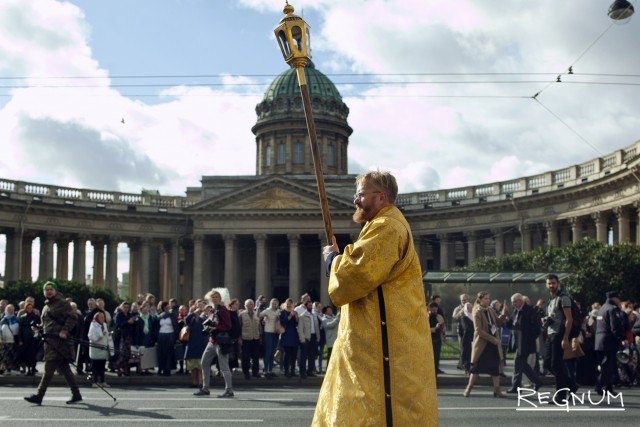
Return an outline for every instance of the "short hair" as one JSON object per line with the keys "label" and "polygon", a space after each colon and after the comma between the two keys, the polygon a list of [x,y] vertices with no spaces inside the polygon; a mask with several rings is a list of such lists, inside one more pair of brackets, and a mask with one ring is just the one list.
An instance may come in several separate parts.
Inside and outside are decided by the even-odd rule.
{"label": "short hair", "polygon": [[392,204],[394,204],[398,193],[398,186],[395,177],[388,171],[372,171],[356,176],[356,185],[360,185],[368,182],[372,184],[381,191],[387,194],[388,201]]}
{"label": "short hair", "polygon": [[555,280],[559,283],[560,281],[558,275],[551,273],[547,275],[546,280]]}
{"label": "short hair", "polygon": [[159,312],[164,311],[165,307],[169,305],[169,302],[163,300],[159,302],[157,306],[157,309]]}
{"label": "short hair", "polygon": [[234,304],[239,303],[239,300],[236,298],[232,298],[234,299],[231,299],[227,306],[227,308],[231,308]]}
{"label": "short hair", "polygon": [[432,302],[427,306],[430,308],[439,308],[439,306],[436,302]]}

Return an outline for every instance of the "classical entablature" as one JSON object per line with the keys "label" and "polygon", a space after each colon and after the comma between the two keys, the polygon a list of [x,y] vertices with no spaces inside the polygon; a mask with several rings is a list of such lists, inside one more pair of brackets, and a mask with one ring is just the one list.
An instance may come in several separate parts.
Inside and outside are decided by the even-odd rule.
{"label": "classical entablature", "polygon": [[[326,290],[320,259],[324,232],[314,175],[204,176],[201,187],[188,188],[185,196],[165,196],[70,188],[0,179],[0,232],[7,237],[5,280],[57,277],[84,280],[86,241],[95,247],[93,274],[94,283],[102,283],[115,288],[117,280],[117,243],[128,243],[130,253],[130,293],[151,291],[163,296],[199,296],[212,285],[227,285],[241,298],[262,294],[298,297],[301,290],[312,290],[324,298]],[[444,270],[473,261],[476,257],[528,250],[541,245],[561,245],[588,236],[606,242],[613,241],[640,242],[638,205],[640,201],[640,179],[637,172],[640,161],[640,141],[603,157],[555,171],[506,181],[459,188],[401,194],[396,201],[411,225],[424,269]],[[341,246],[356,238],[360,227],[351,221],[355,175],[326,175],[325,182],[334,231]],[[35,238],[40,238],[39,272],[31,272],[31,245]],[[73,246],[73,273],[65,271],[71,242]],[[57,262],[53,262],[54,244],[57,248]]]}

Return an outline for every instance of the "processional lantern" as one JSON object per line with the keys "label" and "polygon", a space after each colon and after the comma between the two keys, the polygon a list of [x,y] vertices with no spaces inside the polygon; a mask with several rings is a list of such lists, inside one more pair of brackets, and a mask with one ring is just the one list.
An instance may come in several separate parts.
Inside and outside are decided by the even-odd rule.
{"label": "processional lantern", "polygon": [[333,234],[322,169],[322,161],[318,144],[308,88],[305,75],[305,68],[311,59],[310,36],[310,27],[302,18],[294,14],[294,8],[287,1],[283,11],[285,15],[274,30],[276,38],[286,63],[296,70],[297,77],[300,89],[308,132],[318,191],[327,240],[330,245],[332,241]]}

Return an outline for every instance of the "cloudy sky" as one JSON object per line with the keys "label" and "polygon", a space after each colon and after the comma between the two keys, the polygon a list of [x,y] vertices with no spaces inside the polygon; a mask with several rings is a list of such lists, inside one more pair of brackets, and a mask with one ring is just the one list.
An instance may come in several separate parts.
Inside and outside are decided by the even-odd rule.
{"label": "cloudy sky", "polygon": [[[401,193],[471,185],[531,175],[580,163],[634,143],[640,136],[640,57],[636,52],[640,33],[640,13],[623,25],[615,24],[606,16],[610,1],[546,0],[527,1],[461,0],[453,4],[443,0],[295,0],[291,2],[312,28],[313,59],[318,69],[332,78],[350,109],[349,173],[375,168],[389,169],[398,176]],[[198,186],[202,175],[253,175],[255,171],[255,139],[249,128],[256,122],[255,108],[270,81],[286,69],[271,32],[282,16],[283,0],[111,0],[107,1],[1,0],[0,9],[0,178],[78,187],[138,193],[143,188],[157,189],[164,195],[183,195],[187,186]]]}

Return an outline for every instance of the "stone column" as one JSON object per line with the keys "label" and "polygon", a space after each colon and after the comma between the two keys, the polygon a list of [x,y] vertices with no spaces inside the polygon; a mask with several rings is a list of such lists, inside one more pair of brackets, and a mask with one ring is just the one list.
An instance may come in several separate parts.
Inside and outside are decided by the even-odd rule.
{"label": "stone column", "polygon": [[175,239],[170,243],[169,270],[169,296],[180,299],[179,284],[179,260],[180,244],[179,239]]}
{"label": "stone column", "polygon": [[467,231],[463,233],[466,238],[467,254],[466,264],[468,265],[472,263],[476,260],[477,256],[476,249],[477,251],[477,243],[476,241],[477,235],[476,231]]}
{"label": "stone column", "polygon": [[17,277],[16,261],[15,242],[20,240],[17,231],[11,230],[5,234],[6,238],[5,257],[5,270],[4,272],[5,282],[16,279]]}
{"label": "stone column", "polygon": [[91,243],[94,248],[93,277],[93,286],[104,286],[105,281],[104,272],[104,249],[105,243],[101,240],[92,241]]}
{"label": "stone column", "polygon": [[299,242],[300,236],[297,234],[291,234],[287,236],[289,241],[289,295],[296,301],[302,294],[301,273],[300,266],[300,253]]}
{"label": "stone column", "polygon": [[522,241],[522,252],[527,252],[531,250],[531,226],[528,224],[522,224],[520,227],[520,234]]}
{"label": "stone column", "polygon": [[323,248],[326,244],[326,236],[323,234],[318,234],[319,244],[319,261],[321,266],[320,271],[320,301],[325,305],[333,304],[329,296],[328,287],[329,278],[326,275],[326,266],[323,255]]}
{"label": "stone column", "polygon": [[593,219],[596,226],[596,240],[602,243],[607,244],[607,236],[608,232],[607,225],[607,218],[604,212],[596,212],[591,214],[592,219]]}
{"label": "stone column", "polygon": [[576,243],[582,239],[582,218],[578,217],[573,217],[569,218],[569,223],[571,227],[572,241],[574,243]]}
{"label": "stone column", "polygon": [[86,248],[87,236],[83,234],[80,234],[75,237],[74,242],[73,267],[72,279],[80,283],[86,283]]}
{"label": "stone column", "polygon": [[40,251],[39,280],[44,281],[50,278],[53,278],[54,272],[53,246],[55,237],[54,233],[46,233],[40,237]]}
{"label": "stone column", "polygon": [[236,269],[236,251],[235,242],[236,236],[232,234],[225,234],[223,237],[225,247],[224,274],[224,285],[229,291],[231,299],[241,296],[239,291],[240,287],[236,280],[235,267]]}
{"label": "stone column", "polygon": [[504,240],[503,229],[501,228],[496,228],[491,230],[495,243],[495,257],[498,258],[502,257],[504,254]]}
{"label": "stone column", "polygon": [[192,238],[194,246],[193,253],[193,273],[192,290],[193,298],[203,298],[205,293],[203,279],[203,247],[204,235],[193,235]]}
{"label": "stone column", "polygon": [[613,209],[617,220],[618,230],[618,239],[615,243],[628,243],[631,241],[630,236],[630,216],[629,209],[625,206],[620,206]]}
{"label": "stone column", "polygon": [[141,292],[140,285],[140,246],[138,242],[129,242],[127,243],[129,250],[129,292],[130,296],[135,297]]}
{"label": "stone column", "polygon": [[149,293],[150,289],[150,245],[151,241],[149,238],[143,237],[140,243],[140,293]]}
{"label": "stone column", "polygon": [[109,236],[107,242],[106,273],[105,282],[105,286],[113,291],[117,296],[117,290],[118,274],[117,270],[118,252],[118,247],[119,237],[115,236]]}
{"label": "stone column", "polygon": [[255,292],[256,296],[260,295],[264,295],[268,297],[273,294],[269,282],[267,264],[268,261],[266,248],[267,238],[266,234],[254,234],[254,236],[256,247],[256,275],[255,279],[256,287]]}
{"label": "stone column", "polygon": [[32,252],[33,236],[27,235],[23,237],[22,247],[21,268],[21,272],[20,279],[27,281],[32,281]]}
{"label": "stone column", "polygon": [[56,276],[56,278],[66,280],[69,278],[68,271],[68,263],[69,261],[68,256],[69,244],[69,240],[65,239],[63,240],[59,240],[56,242],[57,248]]}
{"label": "stone column", "polygon": [[447,234],[438,234],[437,237],[440,242],[440,270],[445,271],[449,269],[449,255],[450,243],[449,238]]}
{"label": "stone column", "polygon": [[558,247],[557,225],[555,221],[548,221],[543,224],[545,228],[547,236],[547,246],[551,246]]}

